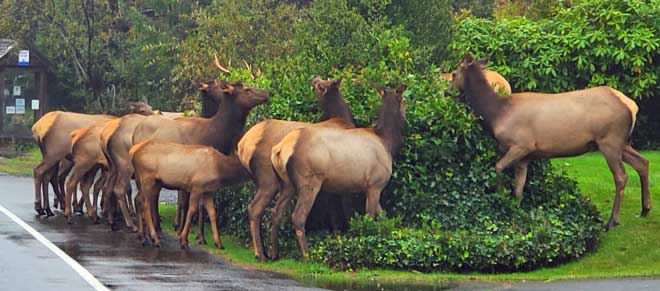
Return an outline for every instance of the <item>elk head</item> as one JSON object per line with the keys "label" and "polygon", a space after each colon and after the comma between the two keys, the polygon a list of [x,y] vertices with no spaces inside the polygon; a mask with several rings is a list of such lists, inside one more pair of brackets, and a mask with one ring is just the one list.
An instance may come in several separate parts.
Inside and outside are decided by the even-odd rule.
{"label": "elk head", "polygon": [[318,98],[321,99],[326,96],[330,92],[338,92],[341,84],[342,79],[334,80],[324,80],[317,76],[312,79],[311,84]]}
{"label": "elk head", "polygon": [[236,104],[244,110],[248,110],[256,106],[264,103],[268,101],[270,94],[268,91],[248,86],[241,81],[231,82],[220,81],[215,83],[223,93],[222,102],[231,102]]}
{"label": "elk head", "polygon": [[153,114],[154,112],[151,106],[145,102],[141,101],[137,102],[128,102],[128,108],[130,112],[147,116]]}
{"label": "elk head", "polygon": [[466,80],[465,76],[468,74],[484,74],[481,72],[488,62],[488,58],[483,58],[475,61],[471,53],[469,51],[464,57],[460,65],[452,72],[451,81],[453,87],[463,92],[466,85]]}
{"label": "elk head", "polygon": [[389,88],[377,87],[376,89],[383,101],[383,106],[387,105],[392,107],[397,106],[399,107],[401,115],[401,119],[405,121],[405,107],[403,95],[407,88],[405,85],[401,85],[396,88]]}

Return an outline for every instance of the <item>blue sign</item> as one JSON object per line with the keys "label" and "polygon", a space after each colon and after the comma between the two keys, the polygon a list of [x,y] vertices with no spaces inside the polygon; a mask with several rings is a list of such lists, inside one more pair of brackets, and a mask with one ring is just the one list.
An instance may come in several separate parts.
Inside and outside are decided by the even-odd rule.
{"label": "blue sign", "polygon": [[28,66],[30,61],[29,62],[30,57],[29,54],[29,50],[21,50],[19,51],[18,64],[20,66]]}

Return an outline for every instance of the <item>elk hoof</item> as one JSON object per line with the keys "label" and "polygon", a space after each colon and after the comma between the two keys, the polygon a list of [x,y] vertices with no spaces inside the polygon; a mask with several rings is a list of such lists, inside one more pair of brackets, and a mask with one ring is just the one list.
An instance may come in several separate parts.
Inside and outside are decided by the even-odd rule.
{"label": "elk hoof", "polygon": [[610,230],[614,228],[619,225],[619,222],[618,221],[610,220],[607,225],[607,230]]}
{"label": "elk hoof", "polygon": [[221,243],[215,243],[215,246],[219,249],[224,250],[225,248],[223,244]]}
{"label": "elk hoof", "polygon": [[[271,252],[270,256],[271,260],[275,261],[279,259],[279,252]],[[264,262],[268,259],[264,256],[263,260],[262,261]]]}
{"label": "elk hoof", "polygon": [[155,246],[153,247],[160,248],[161,246],[161,245],[159,241],[154,241],[153,245]]}
{"label": "elk hoof", "polygon": [[648,215],[651,210],[652,209],[642,209],[641,214],[640,213],[641,217],[644,217],[648,216]]}
{"label": "elk hoof", "polygon": [[39,216],[44,215],[45,215],[45,213],[43,209],[39,208],[35,208],[35,210]]}
{"label": "elk hoof", "polygon": [[188,248],[189,246],[188,247],[188,242],[182,242],[180,245],[181,249],[184,250]]}
{"label": "elk hoof", "polygon": [[149,241],[146,239],[144,239],[142,243],[143,248],[144,247],[147,247],[149,245]]}
{"label": "elk hoof", "polygon": [[112,231],[116,231],[119,230],[119,226],[115,223],[110,223],[110,226]]}
{"label": "elk hoof", "polygon": [[206,242],[205,238],[198,238],[197,241],[198,244],[201,245],[206,245],[207,242]]}
{"label": "elk hoof", "polygon": [[134,233],[138,232],[138,230],[137,226],[130,226],[128,229],[129,231]]}
{"label": "elk hoof", "polygon": [[49,217],[55,216],[53,215],[55,214],[51,211],[52,210],[48,208],[44,211],[46,212],[46,216]]}

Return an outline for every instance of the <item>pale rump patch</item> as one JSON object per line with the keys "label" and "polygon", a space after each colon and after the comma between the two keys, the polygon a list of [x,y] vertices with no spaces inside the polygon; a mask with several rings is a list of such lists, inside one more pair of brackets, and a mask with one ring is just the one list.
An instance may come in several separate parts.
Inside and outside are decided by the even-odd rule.
{"label": "pale rump patch", "polygon": [[148,144],[151,140],[146,140],[131,147],[130,151],[129,149],[129,154],[132,160],[135,153]]}
{"label": "pale rump patch", "polygon": [[103,145],[107,146],[107,144],[110,139],[119,127],[122,119],[118,118],[119,119],[112,120],[106,123],[106,124],[102,130],[100,135],[100,139]]}
{"label": "pale rump patch", "polygon": [[251,173],[250,162],[264,133],[266,127],[264,123],[259,123],[253,127],[242,137],[237,146],[238,150],[238,155],[242,165],[246,169]]}
{"label": "pale rump patch", "polygon": [[58,118],[60,111],[53,111],[47,113],[34,124],[32,128],[33,136],[36,139],[43,139],[49,130]]}
{"label": "pale rump patch", "polygon": [[293,151],[298,140],[300,138],[301,130],[295,130],[287,135],[281,142],[277,144],[272,148],[271,161],[275,170],[282,180],[286,183],[290,183],[288,174],[286,169],[288,161],[293,153]]}
{"label": "pale rump patch", "polygon": [[631,127],[631,131],[632,131],[635,125],[636,121],[636,113],[637,115],[639,109],[635,101],[625,95],[621,92],[615,89],[611,88],[610,89],[619,100],[628,108],[631,113],[632,121]]}
{"label": "pale rump patch", "polygon": [[89,130],[93,127],[89,126],[91,127],[87,127],[75,130],[70,133],[70,134],[72,138],[72,145],[75,145]]}

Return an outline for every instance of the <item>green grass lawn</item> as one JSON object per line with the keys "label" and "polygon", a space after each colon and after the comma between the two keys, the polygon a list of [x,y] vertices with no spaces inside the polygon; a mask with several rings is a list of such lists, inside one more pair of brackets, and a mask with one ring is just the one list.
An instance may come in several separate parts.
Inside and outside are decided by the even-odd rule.
{"label": "green grass lawn", "polygon": [[[579,260],[551,268],[546,268],[524,273],[500,274],[477,274],[437,273],[425,274],[409,271],[371,270],[361,270],[354,272],[336,272],[321,264],[300,262],[294,259],[286,258],[275,262],[259,263],[253,257],[252,250],[239,245],[230,237],[221,234],[226,250],[218,250],[213,247],[210,231],[206,232],[209,244],[205,249],[243,267],[262,269],[287,274],[299,280],[320,284],[356,282],[360,283],[401,281],[425,284],[441,284],[449,279],[512,280],[549,280],[636,276],[660,276],[660,209],[652,210],[649,216],[644,218],[639,217],[641,206],[639,179],[633,169],[627,167],[629,177],[620,217],[621,225],[615,229],[605,233],[601,243],[596,251]],[[602,156],[598,152],[575,158],[554,160],[555,164],[577,179],[581,189],[598,207],[605,222],[609,217],[614,196],[614,188],[613,179]],[[41,159],[38,150],[34,149],[24,156],[10,159],[0,159],[0,171],[16,175],[31,175],[32,167]],[[660,152],[643,152],[651,162],[651,194],[660,193],[660,169],[656,167],[660,162]],[[173,205],[162,205],[160,209],[164,220],[163,225],[171,235],[175,233],[171,227],[175,209]],[[195,234],[190,235],[192,243]]]}
{"label": "green grass lawn", "polygon": [[0,157],[0,172],[7,173],[12,175],[23,176],[32,176],[33,172],[33,167],[42,160],[41,153],[37,147],[32,148],[23,155],[17,157],[11,158],[6,158]]}
{"label": "green grass lawn", "polygon": [[[450,279],[511,280],[551,280],[638,276],[660,276],[660,219],[657,210],[652,211],[648,217],[640,218],[641,204],[640,183],[637,175],[632,168],[627,167],[629,178],[620,217],[621,224],[615,229],[605,233],[601,243],[596,251],[579,260],[556,267],[539,269],[531,272],[504,274],[474,274],[440,273],[423,274],[418,272],[381,270],[361,270],[354,272],[336,272],[323,265],[314,263],[306,263],[286,258],[279,261],[262,264],[256,261],[250,249],[240,246],[230,237],[221,234],[226,250],[218,250],[213,247],[210,239],[205,249],[243,267],[263,269],[288,274],[302,281],[329,282],[335,283],[350,282],[384,282],[401,281],[425,284],[438,284]],[[553,162],[577,179],[584,194],[590,197],[600,210],[604,221],[609,218],[614,196],[614,188],[613,179],[600,153],[592,153],[575,158],[558,159]],[[660,171],[654,171],[656,164],[660,164],[660,152],[645,152],[642,154],[651,161],[651,194],[660,193]],[[175,207],[166,205],[160,209],[167,222],[166,226],[170,227]],[[167,230],[174,235],[174,229]]]}

